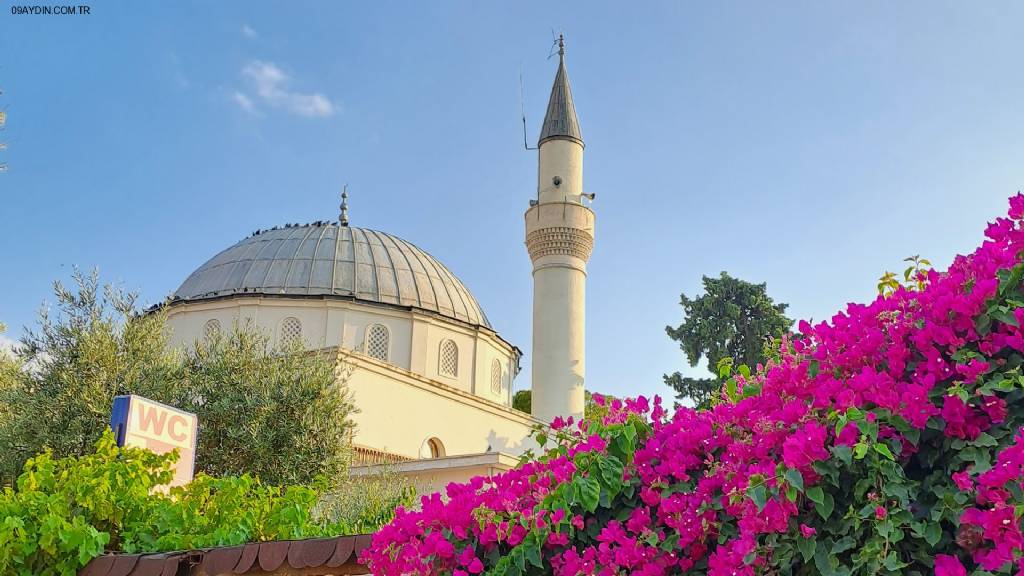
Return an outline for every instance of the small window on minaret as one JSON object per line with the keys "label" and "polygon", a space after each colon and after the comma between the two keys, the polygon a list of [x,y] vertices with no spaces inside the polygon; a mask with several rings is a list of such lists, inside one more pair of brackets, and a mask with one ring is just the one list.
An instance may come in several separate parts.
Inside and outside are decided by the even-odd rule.
{"label": "small window on minaret", "polygon": [[441,375],[451,377],[458,377],[458,349],[456,344],[451,339],[446,339],[441,343],[439,359],[439,366],[438,370]]}

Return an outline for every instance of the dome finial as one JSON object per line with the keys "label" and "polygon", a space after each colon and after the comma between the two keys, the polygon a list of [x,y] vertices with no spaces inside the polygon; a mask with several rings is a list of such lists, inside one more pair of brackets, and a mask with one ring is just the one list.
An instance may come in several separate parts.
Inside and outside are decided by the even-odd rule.
{"label": "dome finial", "polygon": [[564,59],[565,50],[564,39],[564,35],[560,33],[558,39],[559,52],[560,59]]}
{"label": "dome finial", "polygon": [[340,216],[339,221],[341,226],[346,227],[349,225],[348,210],[348,203],[347,184],[345,184],[341,196],[342,200],[340,206]]}

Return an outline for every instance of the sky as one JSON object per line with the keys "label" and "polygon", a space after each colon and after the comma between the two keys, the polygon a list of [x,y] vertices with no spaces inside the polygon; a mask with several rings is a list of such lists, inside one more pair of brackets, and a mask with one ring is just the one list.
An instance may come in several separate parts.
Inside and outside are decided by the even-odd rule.
{"label": "sky", "polygon": [[760,284],[796,318],[825,320],[847,304],[874,298],[876,280],[885,270],[902,270],[902,258],[918,253],[942,267],[980,242],[983,230],[1024,182],[1024,90],[1019,41],[1024,4],[1007,2],[435,2],[102,2],[91,3],[89,15],[12,15],[7,1],[0,12],[0,108],[8,112],[0,177],[0,320],[16,340],[75,265],[140,294],[144,303],[158,303],[207,259],[261,227],[336,218],[339,190],[349,184],[352,224],[399,235],[433,254],[470,287],[500,335],[528,353],[515,387],[528,388],[531,327],[531,267],[523,242],[523,214],[536,190],[536,152],[523,150],[521,102],[532,144],[537,137],[558,59],[549,57],[553,32],[566,34],[568,70],[586,147],[584,187],[596,195],[596,243],[587,284],[587,388],[617,395],[671,395],[661,375],[678,370],[697,375],[664,327],[682,321],[679,294],[699,294],[702,275],[730,274]]}

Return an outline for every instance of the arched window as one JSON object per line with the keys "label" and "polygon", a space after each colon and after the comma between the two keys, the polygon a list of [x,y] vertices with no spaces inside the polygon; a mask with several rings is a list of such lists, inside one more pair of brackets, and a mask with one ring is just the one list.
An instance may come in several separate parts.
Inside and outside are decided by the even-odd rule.
{"label": "arched window", "polygon": [[491,372],[490,376],[491,380],[491,389],[494,394],[497,395],[501,393],[502,385],[502,372],[500,363],[498,359],[493,359],[491,365]]}
{"label": "arched window", "polygon": [[447,339],[441,342],[439,358],[438,370],[441,375],[452,377],[458,377],[458,349],[456,344],[451,339]]}
{"label": "arched window", "polygon": [[288,317],[281,321],[279,329],[279,344],[281,348],[290,348],[298,343],[302,342],[302,326],[300,321],[294,317]]}
{"label": "arched window", "polygon": [[387,328],[380,324],[373,324],[368,327],[366,331],[365,351],[367,355],[382,361],[387,362],[389,357],[389,333]]}
{"label": "arched window", "polygon": [[430,458],[440,458],[446,455],[445,449],[443,443],[435,436],[424,441],[423,445],[421,446],[420,457],[425,459]]}
{"label": "arched window", "polygon": [[203,336],[206,341],[210,341],[220,336],[222,331],[221,324],[218,319],[210,319],[205,323],[203,331]]}

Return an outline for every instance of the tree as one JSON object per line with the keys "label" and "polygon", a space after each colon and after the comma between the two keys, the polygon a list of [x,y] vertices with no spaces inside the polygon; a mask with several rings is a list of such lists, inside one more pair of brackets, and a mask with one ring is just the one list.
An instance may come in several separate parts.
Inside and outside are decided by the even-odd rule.
{"label": "tree", "polygon": [[[527,389],[518,391],[513,395],[512,406],[515,409],[524,412],[528,414],[532,413],[532,391]],[[589,413],[595,405],[593,399],[593,393],[589,391],[585,391],[585,412]],[[610,399],[614,397],[607,395],[600,395],[605,398]]]}
{"label": "tree", "polygon": [[681,293],[680,300],[685,319],[678,327],[666,326],[666,331],[671,339],[678,341],[691,367],[696,367],[703,357],[707,362],[707,369],[717,376],[710,378],[694,378],[684,376],[679,372],[664,376],[664,381],[676,391],[678,399],[690,398],[697,406],[706,406],[724,381],[719,370],[719,362],[742,364],[752,368],[765,360],[765,346],[768,341],[782,336],[794,322],[784,315],[789,304],[775,302],[766,294],[766,283],[754,284],[733,277],[723,271],[718,278],[703,276],[704,295],[692,299]]}
{"label": "tree", "polygon": [[531,390],[521,390],[514,393],[512,404],[514,409],[524,412],[528,414],[532,412],[532,397]]}
{"label": "tree", "polygon": [[214,476],[252,474],[271,484],[307,483],[319,475],[338,477],[346,470],[351,455],[349,445],[354,426],[350,418],[355,409],[350,394],[339,379],[335,355],[324,352],[305,352],[298,343],[286,350],[273,350],[266,335],[242,327],[197,344],[186,352],[178,380],[169,389],[168,403],[197,414],[201,427],[197,452],[197,469]]}
{"label": "tree", "polygon": [[348,462],[353,404],[344,382],[339,382],[336,359],[328,354],[270,349],[266,336],[243,327],[221,337],[179,351],[169,347],[165,311],[139,312],[136,295],[100,284],[96,273],[87,276],[75,271],[75,291],[55,282],[55,314],[45,309],[40,313],[39,330],[28,332],[15,356],[20,369],[0,369],[0,405],[11,409],[0,409],[0,473],[7,485],[28,458],[48,447],[56,457],[87,454],[108,425],[113,397],[124,394],[137,394],[196,413],[201,423],[195,469],[213,475],[250,473],[271,484],[306,483],[319,475],[338,475]]}

